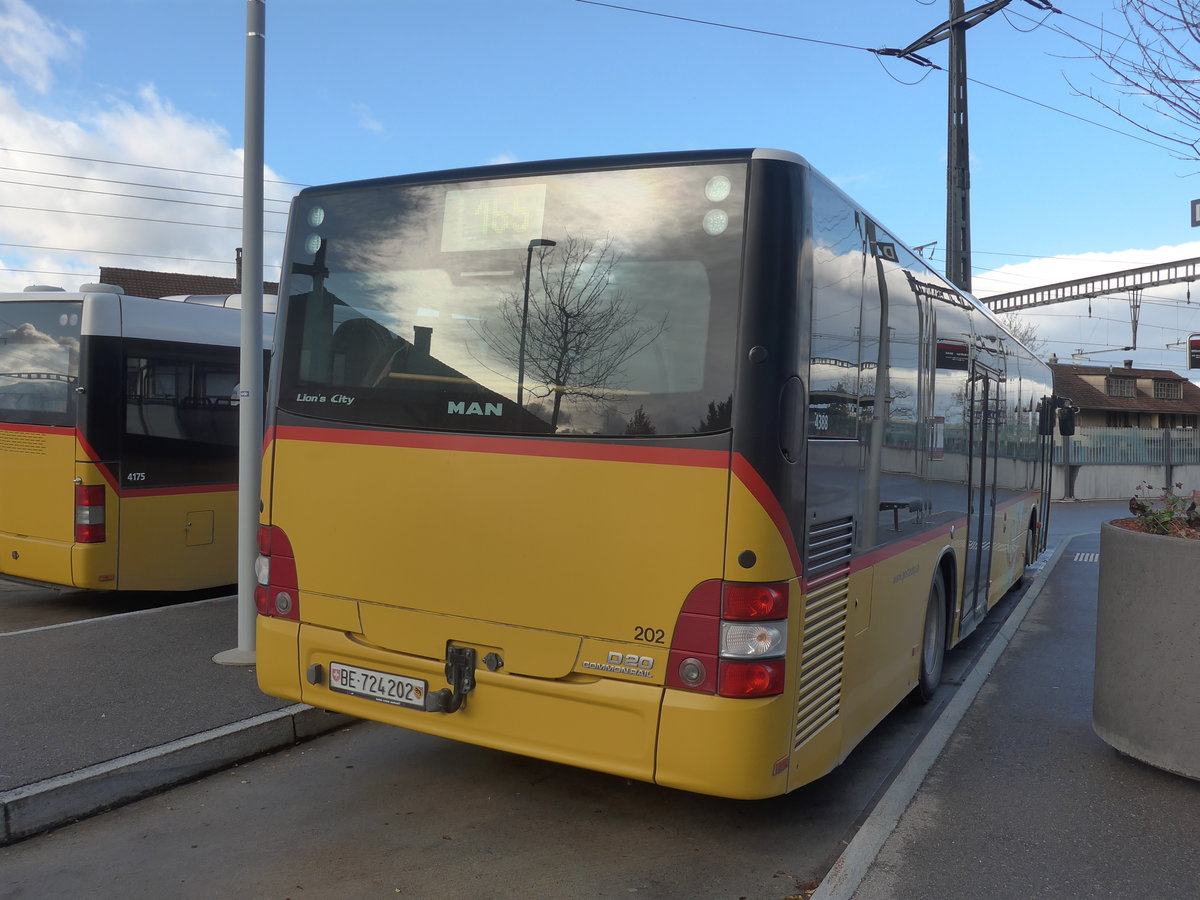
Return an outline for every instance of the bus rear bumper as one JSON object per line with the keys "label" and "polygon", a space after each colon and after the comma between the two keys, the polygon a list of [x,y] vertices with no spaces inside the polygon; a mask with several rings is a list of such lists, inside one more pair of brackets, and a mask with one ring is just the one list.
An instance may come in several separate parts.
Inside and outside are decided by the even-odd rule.
{"label": "bus rear bumper", "polygon": [[117,586],[114,568],[111,564],[112,551],[104,544],[85,545],[9,533],[0,532],[0,576],[19,582],[62,589],[114,590]]}
{"label": "bus rear bumper", "polygon": [[472,744],[645,781],[654,781],[655,746],[663,687],[575,674],[562,679],[543,679],[478,668],[474,673],[476,685],[459,712],[425,712],[331,690],[328,675],[331,662],[424,681],[430,693],[448,687],[444,662],[392,652],[364,645],[346,633],[316,626],[258,618],[258,679],[263,692],[317,707]]}

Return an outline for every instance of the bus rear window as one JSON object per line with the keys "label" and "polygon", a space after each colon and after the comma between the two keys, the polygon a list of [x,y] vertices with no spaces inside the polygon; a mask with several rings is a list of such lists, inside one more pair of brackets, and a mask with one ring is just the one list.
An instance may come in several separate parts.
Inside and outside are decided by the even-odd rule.
{"label": "bus rear window", "polygon": [[626,436],[689,434],[728,427],[745,194],[745,163],[562,174],[451,184],[387,183],[305,194],[296,203],[291,228],[286,326],[278,397],[281,408],[309,416],[380,425],[465,431]]}
{"label": "bus rear window", "polygon": [[0,303],[0,420],[8,422],[53,425],[73,425],[79,362],[81,302],[30,302],[18,301]]}

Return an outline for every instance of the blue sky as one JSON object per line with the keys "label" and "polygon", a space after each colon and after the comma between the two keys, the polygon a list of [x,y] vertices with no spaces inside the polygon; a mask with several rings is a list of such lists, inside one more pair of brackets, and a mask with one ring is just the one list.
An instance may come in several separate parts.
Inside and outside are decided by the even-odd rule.
{"label": "blue sky", "polygon": [[[564,0],[267,0],[266,162],[269,169],[266,262],[277,263],[286,202],[298,186],[503,161],[698,148],[765,146],[798,151],[912,246],[937,241],[932,264],[941,269],[945,242],[946,82],[944,73],[854,48],[902,47],[945,20],[947,0],[857,0],[836,4],[794,0],[626,0],[618,5],[661,15]],[[99,264],[231,275],[237,228],[238,179],[241,169],[245,3],[235,0],[0,0],[0,288],[94,280]],[[1104,90],[1097,65],[1062,30],[1097,43],[1100,24],[1119,31],[1110,0],[1064,0],[1050,17],[1022,0],[972,29],[968,37],[975,287],[982,294],[1200,254],[1200,234],[1189,226],[1189,201],[1200,196],[1200,164],[1180,161],[1166,147],[1078,95],[1074,87]],[[1050,307],[1032,319],[1059,357],[1129,344],[1129,302],[1115,299]],[[1200,289],[1192,305],[1181,287],[1149,290],[1143,300],[1137,353],[1098,353],[1088,360],[1182,367],[1183,352],[1165,346],[1200,328]],[[946,63],[945,43],[922,52],[939,66]],[[737,30],[667,16],[739,26]]]}

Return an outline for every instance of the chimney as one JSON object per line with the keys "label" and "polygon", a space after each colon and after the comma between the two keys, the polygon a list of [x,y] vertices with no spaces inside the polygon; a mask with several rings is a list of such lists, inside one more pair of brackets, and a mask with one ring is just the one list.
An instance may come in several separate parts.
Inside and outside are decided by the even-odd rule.
{"label": "chimney", "polygon": [[1133,359],[1125,359],[1124,362],[1124,367],[1127,369],[1132,369],[1133,365]]}
{"label": "chimney", "polygon": [[413,326],[414,338],[413,344],[414,350],[421,356],[430,356],[432,333],[432,327],[428,326]]}

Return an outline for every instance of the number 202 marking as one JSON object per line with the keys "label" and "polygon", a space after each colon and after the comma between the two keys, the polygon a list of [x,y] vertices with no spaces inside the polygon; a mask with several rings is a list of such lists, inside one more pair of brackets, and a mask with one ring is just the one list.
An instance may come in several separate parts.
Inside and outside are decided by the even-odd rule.
{"label": "number 202 marking", "polygon": [[664,630],[650,627],[635,626],[635,640],[659,644],[665,643],[665,634]]}

